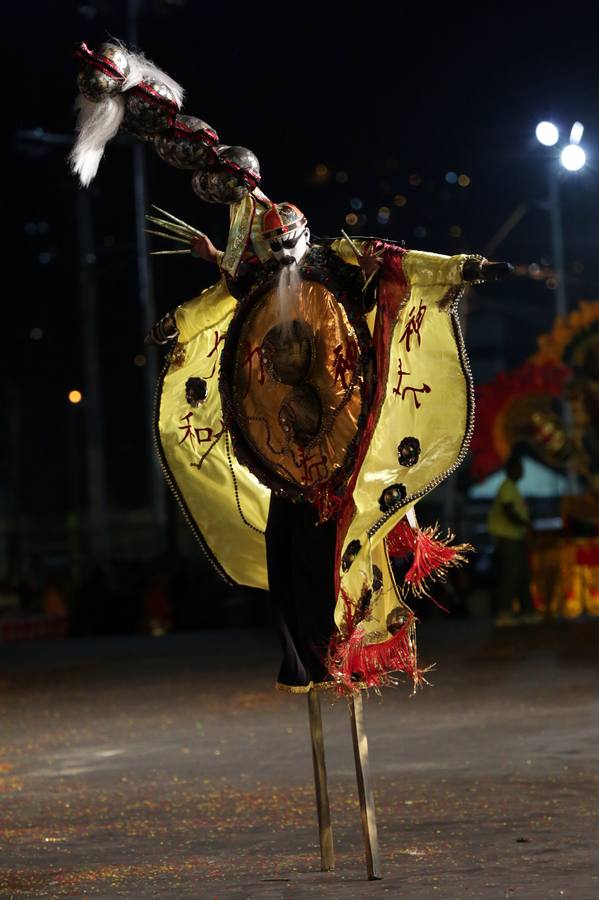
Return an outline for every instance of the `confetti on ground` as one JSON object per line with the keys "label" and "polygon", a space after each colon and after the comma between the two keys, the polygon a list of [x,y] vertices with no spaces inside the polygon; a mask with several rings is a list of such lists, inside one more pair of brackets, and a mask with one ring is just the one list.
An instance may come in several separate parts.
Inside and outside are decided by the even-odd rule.
{"label": "confetti on ground", "polygon": [[[20,658],[14,647],[2,667],[5,678],[0,769],[0,898],[135,897],[288,900],[295,897],[356,898],[386,895],[414,900],[496,898],[590,900],[598,895],[597,849],[599,772],[596,756],[599,661],[584,649],[597,641],[596,622],[526,642],[520,634],[498,636],[462,627],[458,638],[438,640],[436,685],[410,701],[407,687],[367,699],[365,708],[385,879],[366,883],[348,717],[344,702],[322,702],[336,852],[336,872],[321,873],[305,698],[279,694],[271,687],[277,660],[268,635],[238,633],[232,655],[230,633],[129,641],[109,639],[91,644],[88,658],[81,660],[81,642],[56,642],[54,654],[46,647],[43,666]],[[229,659],[241,659],[239,674],[228,666]],[[68,662],[75,649],[78,663]]]}

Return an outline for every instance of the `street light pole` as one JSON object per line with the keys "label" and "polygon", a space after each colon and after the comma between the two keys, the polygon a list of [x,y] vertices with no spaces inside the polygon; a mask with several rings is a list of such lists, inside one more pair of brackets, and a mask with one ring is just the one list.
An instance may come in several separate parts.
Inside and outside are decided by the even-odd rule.
{"label": "street light pole", "polygon": [[[556,275],[555,313],[559,318],[567,315],[568,307],[565,279],[564,242],[561,211],[560,185],[559,180],[560,166],[569,171],[574,172],[579,170],[584,166],[586,159],[584,151],[580,145],[584,130],[581,122],[575,122],[571,129],[569,143],[560,151],[559,162],[554,157],[549,160],[548,178],[549,186],[549,208],[551,224],[551,236],[553,264]],[[560,137],[558,128],[552,122],[544,121],[538,124],[535,133],[538,141],[546,147],[556,147]]]}
{"label": "street light pole", "polygon": [[[155,304],[152,275],[149,262],[145,215],[148,207],[147,199],[145,146],[135,141],[132,147],[133,178],[138,280],[138,292],[141,310],[142,325],[144,334],[148,334],[156,321]],[[166,525],[166,496],[164,478],[159,463],[157,453],[149,452],[147,456],[147,466],[148,504],[152,514],[152,532],[155,536],[154,541],[154,553],[156,554],[163,548]],[[144,386],[148,445],[152,446],[154,439],[154,410],[156,385],[158,378],[158,362],[156,353],[149,352],[146,357],[144,376]],[[138,42],[138,28],[140,9],[140,0],[128,0],[128,35],[130,45],[136,46]]]}
{"label": "street light pole", "polygon": [[559,179],[559,171],[554,160],[549,162],[549,207],[551,227],[551,234],[553,265],[556,277],[555,310],[556,316],[561,317],[566,315],[568,306],[565,282],[565,261],[563,228],[562,224],[561,203]]}
{"label": "street light pole", "polygon": [[[551,237],[553,264],[556,277],[555,310],[556,318],[565,318],[568,312],[568,302],[566,288],[564,241],[561,210],[560,185],[560,166],[569,171],[576,172],[584,166],[586,159],[585,153],[580,144],[584,129],[580,122],[575,122],[571,129],[569,143],[560,151],[559,162],[554,158],[549,159],[549,208],[551,227]],[[552,122],[540,122],[536,129],[536,136],[540,143],[547,147],[554,147],[559,142],[559,130]],[[572,410],[566,396],[561,402],[566,432],[571,436],[573,423]],[[576,494],[578,486],[576,473],[571,462],[567,466],[567,480],[569,494]]]}

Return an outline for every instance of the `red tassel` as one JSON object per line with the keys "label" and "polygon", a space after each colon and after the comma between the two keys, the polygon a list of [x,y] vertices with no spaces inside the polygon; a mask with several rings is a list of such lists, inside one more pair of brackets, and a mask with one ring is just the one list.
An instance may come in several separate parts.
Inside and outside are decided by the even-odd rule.
{"label": "red tassel", "polygon": [[424,682],[423,671],[418,668],[415,635],[415,616],[410,614],[400,630],[386,641],[375,643],[367,643],[367,636],[357,620],[358,615],[345,591],[341,591],[345,607],[345,616],[343,626],[344,638],[339,634],[334,637],[329,648],[327,659],[327,669],[342,693],[350,693],[363,687],[376,688],[391,682],[391,673],[402,672],[410,676],[416,688]]}
{"label": "red tassel", "polygon": [[410,551],[413,555],[413,560],[404,580],[411,586],[415,593],[428,595],[428,580],[445,579],[449,567],[461,565],[465,560],[464,553],[473,550],[472,545],[464,544],[449,546],[453,536],[450,532],[445,538],[440,538],[438,526],[430,527],[423,530],[418,527],[412,528],[406,518],[403,518],[393,530],[386,537],[388,551],[391,556],[404,556]]}
{"label": "red tassel", "polygon": [[395,556],[399,557],[404,556],[409,552],[415,552],[415,531],[409,524],[405,516],[386,537],[387,548],[390,556]]}

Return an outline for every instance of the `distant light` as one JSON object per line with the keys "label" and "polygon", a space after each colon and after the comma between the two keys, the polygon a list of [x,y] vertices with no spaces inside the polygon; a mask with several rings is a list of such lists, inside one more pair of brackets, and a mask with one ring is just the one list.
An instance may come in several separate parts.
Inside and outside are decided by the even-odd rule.
{"label": "distant light", "polygon": [[537,138],[539,142],[546,146],[553,146],[559,141],[559,132],[557,127],[553,123],[546,121],[542,121],[537,126],[535,132]]}
{"label": "distant light", "polygon": [[557,287],[558,283],[556,279],[554,278],[548,278],[545,282],[546,287],[551,290],[555,290]]}
{"label": "distant light", "polygon": [[449,229],[449,234],[454,237],[458,237],[462,236],[462,228],[458,225],[452,225]]}
{"label": "distant light", "polygon": [[575,121],[571,129],[569,141],[572,144],[579,144],[582,138],[584,131],[584,127],[581,122]]}
{"label": "distant light", "polygon": [[541,270],[540,266],[536,263],[531,263],[528,267],[528,274],[534,278],[538,278],[541,274]]}
{"label": "distant light", "polygon": [[423,226],[416,226],[414,229],[414,233],[415,237],[420,238],[422,238],[426,236],[427,232],[426,228]]}
{"label": "distant light", "polygon": [[467,187],[470,185],[471,181],[470,177],[464,174],[461,174],[458,178],[458,182],[459,186],[463,187]]}
{"label": "distant light", "polygon": [[407,198],[402,194],[396,194],[394,198],[394,204],[399,207],[401,207],[405,206],[407,202]]}
{"label": "distant light", "polygon": [[49,264],[51,260],[51,253],[45,251],[38,254],[38,262],[43,265]]}
{"label": "distant light", "polygon": [[389,207],[383,206],[379,208],[377,215],[377,221],[381,224],[387,224],[389,220],[390,216],[390,211]]}
{"label": "distant light", "polygon": [[353,197],[350,202],[352,209],[357,210],[361,210],[363,206],[363,203],[361,199],[357,197]]}
{"label": "distant light", "polygon": [[417,174],[411,174],[408,180],[410,184],[411,185],[416,187],[420,185],[422,181],[421,177]]}
{"label": "distant light", "polygon": [[327,165],[323,163],[318,163],[314,168],[312,178],[313,183],[318,184],[324,184],[328,179],[331,173]]}
{"label": "distant light", "polygon": [[347,171],[339,170],[335,176],[335,180],[339,183],[343,184],[348,182],[349,178]]}
{"label": "distant light", "polygon": [[570,171],[579,171],[584,165],[586,161],[586,155],[583,149],[577,144],[568,144],[562,151],[560,157],[561,163],[563,167]]}
{"label": "distant light", "polygon": [[42,221],[37,223],[37,229],[38,233],[43,234],[44,234],[48,233],[49,229],[48,223],[44,221]]}
{"label": "distant light", "polygon": [[357,224],[358,222],[358,216],[354,213],[348,213],[345,217],[345,221],[347,225],[353,226]]}
{"label": "distant light", "polygon": [[368,218],[365,214],[361,213],[358,218],[358,225],[361,226],[365,225],[368,221]]}
{"label": "distant light", "polygon": [[138,367],[142,367],[146,365],[147,360],[145,354],[138,354],[134,356],[133,361],[134,365]]}
{"label": "distant light", "polygon": [[446,182],[451,183],[449,184],[454,184],[458,181],[458,177],[457,173],[453,171],[450,171],[446,173],[445,178]]}
{"label": "distant light", "polygon": [[78,404],[82,401],[83,397],[82,393],[78,390],[71,390],[68,395],[68,399],[71,404]]}
{"label": "distant light", "polygon": [[37,231],[37,227],[36,223],[30,222],[29,222],[25,224],[24,229],[26,233],[26,234],[31,235],[36,233]]}
{"label": "distant light", "polygon": [[42,329],[38,327],[33,327],[30,331],[29,335],[30,339],[37,341],[42,339],[44,334]]}

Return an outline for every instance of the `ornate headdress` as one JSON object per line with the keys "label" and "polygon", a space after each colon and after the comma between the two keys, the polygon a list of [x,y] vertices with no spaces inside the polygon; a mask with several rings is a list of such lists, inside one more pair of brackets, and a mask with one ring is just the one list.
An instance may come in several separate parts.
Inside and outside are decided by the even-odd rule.
{"label": "ornate headdress", "polygon": [[285,202],[277,204],[273,204],[264,214],[262,218],[262,236],[265,241],[269,241],[284,234],[295,231],[306,226],[307,222],[305,215],[294,205],[288,202]]}

